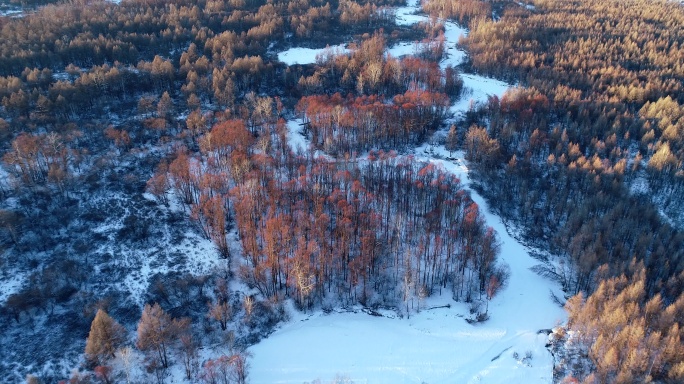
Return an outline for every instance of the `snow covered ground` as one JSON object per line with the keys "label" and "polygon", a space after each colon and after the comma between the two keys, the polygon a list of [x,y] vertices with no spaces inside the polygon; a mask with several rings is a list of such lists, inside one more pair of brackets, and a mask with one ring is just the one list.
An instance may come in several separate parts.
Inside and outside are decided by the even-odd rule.
{"label": "snow covered ground", "polygon": [[287,123],[289,133],[288,136],[288,143],[290,147],[293,151],[298,152],[304,152],[308,150],[310,143],[306,138],[303,133],[302,120],[297,118],[296,120],[292,120]]}
{"label": "snow covered ground", "polygon": [[[464,51],[455,47],[461,36],[467,36],[467,29],[466,29],[451,21],[441,21],[444,23],[447,46],[446,58],[439,64],[443,69],[448,65],[456,66],[462,63],[466,55]],[[408,0],[407,6],[397,8],[396,13],[396,24],[407,26],[422,22],[429,22],[430,18],[424,14],[420,14],[420,6],[418,0]]]}
{"label": "snow covered ground", "polygon": [[[459,151],[454,157],[441,146],[426,144],[414,150],[417,159],[435,163],[459,177],[483,213],[488,225],[496,230],[502,243],[500,260],[509,266],[511,274],[508,284],[489,304],[490,320],[474,325],[464,321],[470,315],[466,304],[453,302],[448,292],[429,299],[409,318],[398,318],[393,312],[374,317],[357,308],[352,311],[325,314],[319,311],[312,314],[292,313],[294,319],[260,343],[250,348],[253,356],[250,373],[252,383],[301,383],[318,379],[327,382],[337,379],[346,379],[361,383],[551,383],[553,360],[545,346],[547,335],[538,331],[551,328],[565,319],[565,312],[552,301],[550,293],[562,296],[557,285],[539,276],[529,269],[538,262],[530,256],[527,248],[509,235],[500,218],[489,211],[485,200],[469,187],[468,165]],[[486,102],[490,95],[502,96],[511,86],[503,82],[473,74],[463,74],[464,88],[463,98],[450,108],[457,118],[475,104]],[[466,54],[454,47],[459,38],[468,32],[454,23],[446,22],[446,34],[449,57],[441,63],[442,67],[461,64]],[[411,0],[408,6],[397,9],[397,24],[408,25],[427,20],[426,16],[417,14],[417,0]],[[292,147],[308,148],[309,143],[301,133],[298,120],[289,123]],[[413,44],[406,41],[387,50],[394,56],[414,53]]]}
{"label": "snow covered ground", "polygon": [[[319,379],[327,382],[340,375],[358,383],[550,383],[552,379],[552,357],[545,348],[546,334],[539,334],[523,323],[524,319],[491,320],[483,325],[469,325],[462,317],[467,310],[463,304],[448,308],[425,310],[407,319],[372,316],[364,313],[338,313],[326,315],[319,312],[311,316],[294,320],[261,343],[250,349],[254,356],[250,373],[252,383],[300,383]],[[550,318],[559,310],[555,308],[538,318]]]}
{"label": "snow covered ground", "polygon": [[18,9],[8,9],[6,10],[0,10],[0,16],[20,17],[23,15],[23,11]]}
{"label": "snow covered ground", "polygon": [[0,17],[11,17],[15,18],[24,16],[24,11],[21,7],[8,4],[0,4]]}
{"label": "snow covered ground", "polygon": [[457,48],[457,44],[461,36],[467,36],[467,30],[464,28],[452,22],[449,21],[444,23],[445,31],[445,38],[447,43],[446,52],[446,58],[440,62],[440,67],[445,68],[450,65],[455,67],[461,64],[465,60],[466,54],[462,49]]}
{"label": "snow covered ground", "polygon": [[4,272],[0,276],[0,281],[2,282],[2,286],[0,290],[0,302],[5,302],[9,296],[19,291],[23,286],[30,272],[24,271],[15,271],[17,270],[10,271],[6,269],[1,272]]}
{"label": "snow covered ground", "polygon": [[396,24],[406,26],[415,24],[421,22],[428,21],[429,19],[426,15],[422,15],[418,14],[420,10],[419,0],[408,0],[406,6],[402,7],[398,7],[396,10]]}

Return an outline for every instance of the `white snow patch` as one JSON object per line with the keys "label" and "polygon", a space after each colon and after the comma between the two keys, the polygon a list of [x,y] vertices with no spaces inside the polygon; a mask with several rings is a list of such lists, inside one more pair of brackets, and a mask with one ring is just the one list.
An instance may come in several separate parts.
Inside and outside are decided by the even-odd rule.
{"label": "white snow patch", "polygon": [[430,19],[425,15],[420,15],[416,13],[420,12],[419,1],[417,0],[407,0],[407,6],[401,7],[396,8],[396,24],[406,26],[416,24],[420,22],[428,21]]}
{"label": "white snow patch", "polygon": [[[207,274],[220,269],[222,262],[214,245],[210,240],[204,238],[193,232],[186,232],[184,240],[178,245],[163,248],[159,250],[164,256],[143,255],[132,252],[124,257],[125,262],[136,266],[135,270],[127,276],[122,283],[134,301],[142,306],[144,302],[144,294],[148,291],[150,280],[157,273],[165,274],[180,268],[196,276]],[[186,257],[181,266],[169,266],[173,253],[179,252]],[[171,240],[167,238],[166,244],[170,244]],[[161,261],[161,263],[152,263]]]}
{"label": "white snow patch", "polygon": [[449,110],[457,116],[461,115],[476,105],[486,103],[490,96],[495,96],[502,97],[506,91],[510,89],[511,85],[499,80],[473,74],[460,74],[464,84],[464,89],[460,100],[451,107]]}
{"label": "white snow patch", "polygon": [[413,55],[419,52],[420,46],[418,42],[401,42],[396,44],[391,48],[387,49],[387,53],[396,58],[408,55]]}
{"label": "white snow patch", "polygon": [[24,11],[20,9],[2,9],[4,10],[0,10],[0,17],[22,17]]}
{"label": "white snow patch", "polygon": [[350,49],[345,48],[344,44],[317,49],[298,47],[291,48],[285,51],[278,53],[278,60],[288,65],[303,64],[312,64],[316,62],[319,55],[327,50],[335,54],[341,54],[350,52]]}
{"label": "white snow patch", "polygon": [[4,303],[10,295],[19,292],[19,291],[25,283],[29,273],[24,272],[12,271],[12,273],[7,275],[3,276],[0,286],[0,303]]}
{"label": "white snow patch", "polygon": [[[467,36],[468,30],[451,21],[438,20],[444,24],[445,32],[445,37],[447,42],[446,53],[446,58],[439,64],[443,68],[449,65],[454,66],[461,64],[464,60],[466,55],[464,51],[455,47],[461,36]],[[422,22],[429,22],[430,18],[424,14],[420,14],[421,10],[417,0],[409,0],[407,6],[396,8],[396,24],[406,26],[416,24]]]}
{"label": "white snow patch", "polygon": [[639,194],[651,194],[651,189],[647,180],[645,176],[641,175],[633,180],[630,186],[630,193],[634,195]]}
{"label": "white snow patch", "polygon": [[59,71],[57,72],[53,72],[52,76],[55,81],[70,81],[71,79],[71,75],[68,73],[64,71]]}
{"label": "white snow patch", "polygon": [[288,132],[288,143],[293,152],[304,152],[308,150],[310,143],[308,139],[304,136],[303,129],[303,119],[295,119],[287,122]]}
{"label": "white snow patch", "polygon": [[[288,144],[294,153],[306,153],[311,146],[310,140],[306,138],[303,132],[304,128],[304,123],[302,119],[295,119],[287,122],[288,132]],[[314,153],[315,158],[322,157],[333,161],[332,157],[317,149]]]}
{"label": "white snow patch", "polygon": [[526,4],[522,2],[517,2],[518,5],[522,7],[524,7],[529,10],[534,10],[536,9],[535,5],[531,4]]}

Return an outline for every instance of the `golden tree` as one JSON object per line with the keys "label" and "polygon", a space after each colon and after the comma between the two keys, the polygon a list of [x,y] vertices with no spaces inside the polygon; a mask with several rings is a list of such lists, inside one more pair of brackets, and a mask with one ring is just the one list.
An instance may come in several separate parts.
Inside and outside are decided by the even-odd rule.
{"label": "golden tree", "polygon": [[126,329],[108,315],[105,311],[99,308],[92,323],[89,335],[87,339],[85,350],[86,359],[93,365],[103,365],[106,360],[115,356],[116,349],[126,341]]}

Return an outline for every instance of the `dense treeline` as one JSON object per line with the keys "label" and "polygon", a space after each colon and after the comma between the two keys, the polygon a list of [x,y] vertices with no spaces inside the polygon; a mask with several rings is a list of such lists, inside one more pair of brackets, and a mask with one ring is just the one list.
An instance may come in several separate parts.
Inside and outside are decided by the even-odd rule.
{"label": "dense treeline", "polygon": [[649,298],[647,294],[644,266],[633,264],[631,268],[632,278],[623,276],[603,280],[594,293],[586,298],[580,294],[569,300],[566,305],[569,315],[567,330],[561,329],[554,333],[554,351],[561,355],[563,362],[556,367],[556,376],[567,376],[562,383],[582,382],[587,383],[619,383],[652,382],[677,383],[684,380],[684,346],[682,342],[682,320],[684,316],[684,295],[680,295],[672,304],[666,305],[660,295]]}
{"label": "dense treeline", "polygon": [[[378,26],[389,23],[389,18],[377,9],[382,3],[360,5],[349,1],[334,5],[308,1],[269,3],[259,1],[203,2],[125,2],[119,5],[102,1],[45,6],[24,18],[0,20],[0,100],[10,116],[18,119],[31,118],[30,123],[57,123],[83,117],[84,113],[98,114],[117,108],[111,104],[132,102],[131,97],[146,91],[156,100],[165,92],[170,92],[176,107],[198,108],[202,103],[214,103],[221,107],[236,108],[234,102],[250,91],[260,92],[263,86],[276,87],[276,67],[266,52],[270,43],[282,44],[291,30],[299,38],[302,30],[324,25],[327,35],[344,28],[344,36],[356,32],[372,31]],[[179,97],[177,85],[178,80],[185,82],[180,89],[183,97]]]}
{"label": "dense treeline", "polygon": [[[521,79],[544,94],[551,102],[551,108],[557,121],[581,151],[606,158],[608,154],[602,144],[618,146],[623,152],[613,155],[630,160],[625,153],[636,145],[647,166],[648,177],[654,189],[662,187],[680,189],[682,181],[682,132],[679,121],[683,77],[680,46],[684,38],[680,25],[684,18],[684,11],[675,2],[610,2],[594,3],[581,1],[569,2],[540,2],[533,11],[511,6],[499,23],[478,22],[465,42],[472,53],[472,64],[483,71],[511,79]],[[504,61],[503,67],[492,63]]]}
{"label": "dense treeline", "polygon": [[473,21],[484,19],[490,19],[492,15],[492,6],[491,2],[478,0],[461,0],[457,1],[437,0],[429,0],[421,2],[422,10],[429,14],[440,18],[453,19],[457,20],[461,23],[466,25]]}
{"label": "dense treeline", "polygon": [[318,1],[275,2],[257,1],[207,1],[193,2],[181,0],[172,2],[149,1],[145,2],[129,1],[116,4],[104,1],[88,1],[74,2],[69,5],[51,5],[43,7],[29,17],[1,20],[0,75],[16,75],[27,67],[59,69],[68,65],[87,66],[118,62],[132,65],[143,59],[150,60],[155,53],[186,49],[188,44],[193,42],[215,53],[216,37],[233,35],[240,42],[222,53],[224,60],[242,57],[248,49],[251,54],[264,54],[269,43],[275,39],[280,39],[287,33],[311,29],[315,26],[327,26],[326,33],[337,28],[361,28],[371,31],[389,21],[378,9],[384,2],[360,5],[352,1],[335,2],[331,10],[331,4]]}
{"label": "dense treeline", "polygon": [[597,267],[606,264],[610,274],[618,275],[625,271],[633,255],[645,261],[648,272],[648,289],[651,294],[660,292],[667,297],[676,297],[683,266],[682,242],[684,235],[661,219],[657,210],[641,197],[631,197],[625,184],[635,179],[634,160],[625,158],[614,137],[605,143],[595,140],[595,147],[601,151],[587,157],[577,143],[571,141],[567,130],[557,126],[546,133],[542,127],[548,127],[549,102],[542,94],[527,90],[509,94],[501,100],[492,100],[489,106],[490,130],[472,126],[466,134],[464,144],[470,159],[477,162],[481,171],[483,188],[498,198],[492,203],[502,215],[515,219],[525,227],[527,237],[536,241],[546,241],[567,265],[552,272],[559,278],[568,292],[591,291],[599,276]]}
{"label": "dense treeline", "polygon": [[296,107],[304,113],[306,129],[310,132],[312,145],[334,155],[356,152],[364,152],[374,148],[403,148],[423,142],[427,134],[440,126],[449,103],[448,97],[443,94],[420,91],[419,90],[397,95],[388,103],[376,96],[348,97],[344,100],[339,93],[332,96],[311,96],[302,98]]}
{"label": "dense treeline", "polygon": [[[681,188],[681,162],[678,158],[678,104],[680,76],[669,47],[677,50],[680,28],[670,27],[684,15],[682,8],[662,1],[643,4],[636,2],[540,2],[534,10],[511,5],[499,22],[479,22],[466,40],[475,67],[499,76],[522,78],[530,84],[530,88],[507,95],[503,100],[494,99],[482,114],[491,123],[487,131],[472,129],[465,137],[472,159],[478,163],[483,184],[495,207],[503,214],[524,224],[529,238],[543,239],[568,261],[574,274],[565,285],[572,291],[590,291],[596,286],[597,267],[606,263],[611,274],[618,275],[626,270],[633,255],[647,264],[647,289],[650,296],[660,292],[668,299],[675,297],[684,266],[681,243],[684,235],[661,218],[638,188],[644,184],[664,194],[675,193]],[[503,58],[505,66],[492,67],[492,57]],[[645,14],[652,15],[661,23],[648,23]],[[634,28],[643,28],[651,33],[634,35]],[[637,52],[635,46],[652,47]],[[645,36],[661,36],[655,42]]]}

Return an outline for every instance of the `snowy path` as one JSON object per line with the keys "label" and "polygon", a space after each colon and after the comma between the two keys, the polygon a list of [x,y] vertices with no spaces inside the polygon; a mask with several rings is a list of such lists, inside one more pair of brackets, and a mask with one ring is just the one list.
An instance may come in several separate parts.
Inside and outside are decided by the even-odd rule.
{"label": "snowy path", "polygon": [[[450,154],[442,147],[425,144],[414,151],[418,160],[432,162],[457,175],[481,210],[488,225],[496,230],[502,243],[500,259],[509,266],[511,274],[508,284],[489,304],[490,319],[482,324],[471,325],[464,320],[469,316],[467,304],[451,302],[449,293],[429,299],[422,307],[427,308],[450,303],[450,308],[425,309],[407,319],[400,319],[388,312],[382,318],[361,312],[324,314],[320,311],[310,315],[295,312],[292,320],[262,342],[250,348],[254,356],[250,373],[252,383],[302,383],[320,379],[324,384],[342,376],[356,383],[492,383],[549,384],[552,380],[553,359],[545,347],[547,336],[537,332],[554,326],[565,319],[565,312],[550,299],[550,291],[560,292],[555,284],[538,276],[529,269],[537,262],[529,254],[525,246],[509,235],[500,218],[491,212],[483,198],[470,188],[468,169],[462,153],[456,153],[455,160],[444,160]],[[489,95],[501,96],[511,85],[473,74],[462,74],[465,90],[462,99],[450,108],[457,118],[474,103],[485,102]],[[446,23],[449,56],[441,62],[442,67],[460,64],[466,54],[454,47],[460,35],[468,32],[452,23]],[[418,7],[416,0],[410,0],[409,5],[396,10],[397,24],[408,25],[427,20],[427,16],[414,14]],[[308,141],[298,132],[299,126],[295,121],[289,123],[291,145],[308,148]],[[406,43],[390,49],[394,53],[409,53],[410,45]]]}

